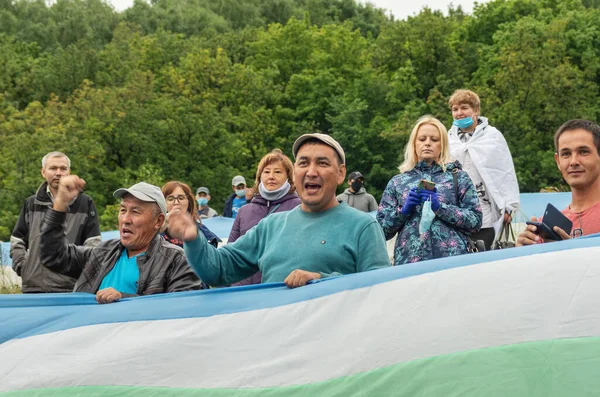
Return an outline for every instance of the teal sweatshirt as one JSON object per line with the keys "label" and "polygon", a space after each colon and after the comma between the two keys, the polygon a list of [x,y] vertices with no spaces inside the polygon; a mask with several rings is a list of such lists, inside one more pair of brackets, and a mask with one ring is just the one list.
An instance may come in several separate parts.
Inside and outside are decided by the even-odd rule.
{"label": "teal sweatshirt", "polygon": [[198,238],[183,245],[189,263],[204,282],[212,286],[224,286],[241,280],[252,275],[259,269],[262,273],[262,283],[281,282],[295,269],[321,273],[322,278],[331,276],[361,272],[390,266],[383,233],[377,221],[367,214],[350,207],[344,202],[332,208],[318,213],[303,211],[299,206],[290,211],[273,214],[263,219],[253,228],[233,243],[218,249],[208,244],[205,238]]}

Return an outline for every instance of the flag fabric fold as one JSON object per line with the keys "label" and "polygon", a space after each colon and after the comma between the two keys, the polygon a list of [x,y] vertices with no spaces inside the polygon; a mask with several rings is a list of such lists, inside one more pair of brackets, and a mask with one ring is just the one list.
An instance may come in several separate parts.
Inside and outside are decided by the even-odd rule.
{"label": "flag fabric fold", "polygon": [[600,237],[593,236],[569,241],[434,260],[330,279],[292,290],[279,284],[167,294],[128,299],[109,305],[98,305],[91,294],[14,295],[0,297],[0,394],[10,396],[180,396],[297,396],[306,395],[341,396],[588,396],[600,391],[600,287]]}

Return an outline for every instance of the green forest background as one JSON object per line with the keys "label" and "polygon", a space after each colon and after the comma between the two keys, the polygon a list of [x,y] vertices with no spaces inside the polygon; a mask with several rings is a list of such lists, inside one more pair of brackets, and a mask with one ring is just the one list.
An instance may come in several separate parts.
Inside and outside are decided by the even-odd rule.
{"label": "green forest background", "polygon": [[211,188],[211,206],[221,211],[233,175],[241,174],[251,181],[259,158],[277,146],[290,156],[292,142],[302,133],[320,131],[333,135],[346,149],[348,171],[359,170],[366,176],[368,190],[378,199],[388,180],[395,174],[411,126],[422,114],[433,114],[449,126],[452,120],[446,101],[455,88],[473,88],[482,98],[482,114],[504,133],[513,155],[522,192],[534,192],[548,185],[564,187],[553,160],[552,134],[561,123],[572,118],[598,119],[600,73],[600,0],[497,0],[475,7],[473,15],[467,15],[458,7],[441,12],[427,9],[405,20],[395,20],[378,8],[349,0],[136,0],[132,8],[119,13],[103,0],[58,0],[47,6],[46,1],[0,0],[0,240],[8,240],[25,198],[34,193],[42,180],[39,172],[41,156],[52,150],[64,151],[72,160],[72,170],[87,180],[87,192],[96,200],[103,230],[116,228],[114,189],[143,180],[160,185],[171,179],[182,180],[195,188],[201,185]]}

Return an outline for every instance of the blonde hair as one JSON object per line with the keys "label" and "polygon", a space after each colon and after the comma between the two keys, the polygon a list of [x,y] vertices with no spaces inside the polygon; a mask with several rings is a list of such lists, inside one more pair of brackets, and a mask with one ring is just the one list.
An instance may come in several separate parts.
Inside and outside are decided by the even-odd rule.
{"label": "blonde hair", "polygon": [[431,125],[437,128],[440,134],[440,142],[441,146],[440,157],[436,162],[445,172],[446,168],[445,165],[451,161],[451,158],[449,148],[447,131],[443,124],[436,118],[430,115],[424,115],[416,123],[411,132],[408,143],[406,145],[404,153],[404,162],[399,167],[399,171],[403,173],[411,170],[415,167],[419,160],[416,152],[415,145],[418,132],[421,127],[425,125]]}
{"label": "blonde hair", "polygon": [[474,92],[469,90],[463,89],[457,89],[452,95],[449,100],[449,106],[451,110],[454,105],[468,104],[473,110],[478,111],[480,110],[480,99],[478,95]]}

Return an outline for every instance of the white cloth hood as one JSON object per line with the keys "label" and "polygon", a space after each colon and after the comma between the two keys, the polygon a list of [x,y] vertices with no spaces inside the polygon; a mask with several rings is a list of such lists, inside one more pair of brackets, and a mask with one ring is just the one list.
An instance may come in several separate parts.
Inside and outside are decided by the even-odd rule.
{"label": "white cloth hood", "polygon": [[487,118],[479,116],[478,124],[471,138],[466,142],[462,142],[458,136],[458,128],[453,125],[449,132],[449,143],[451,155],[454,159],[463,163],[467,154],[471,157],[472,161],[483,180],[497,208],[501,210],[507,209],[513,211],[519,207],[519,188],[511,153],[504,137],[500,131],[488,124]]}

